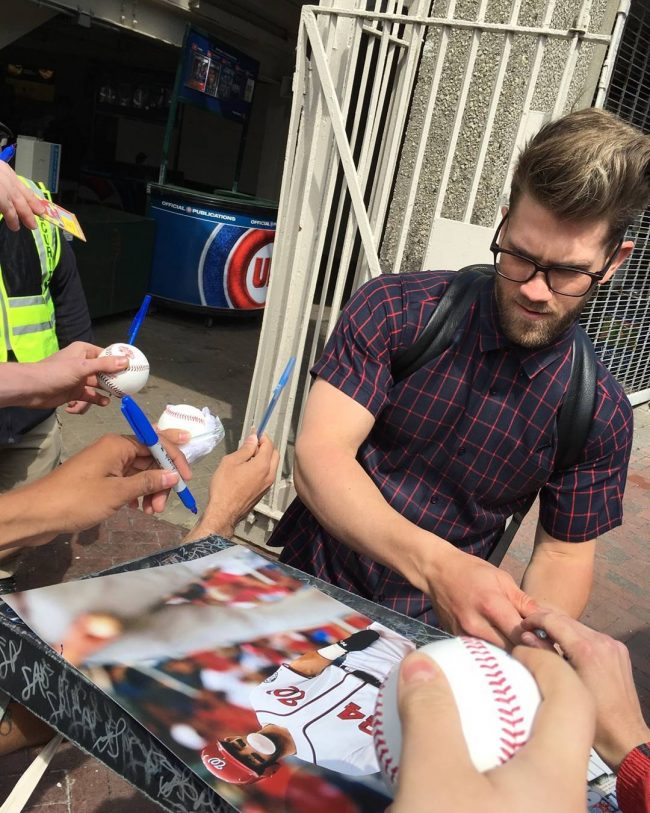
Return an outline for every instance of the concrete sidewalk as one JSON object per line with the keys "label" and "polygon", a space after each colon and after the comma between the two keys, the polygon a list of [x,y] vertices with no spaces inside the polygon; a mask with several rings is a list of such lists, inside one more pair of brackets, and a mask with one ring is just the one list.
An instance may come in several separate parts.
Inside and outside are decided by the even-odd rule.
{"label": "concrete sidewalk", "polygon": [[[146,320],[138,342],[152,364],[150,383],[137,400],[152,419],[157,418],[167,403],[190,403],[199,407],[206,405],[220,416],[226,429],[226,441],[210,460],[202,460],[195,469],[192,489],[200,505],[205,505],[210,477],[222,453],[232,451],[238,443],[255,356],[260,323],[253,321],[222,320],[208,330],[199,318],[159,311]],[[648,549],[650,518],[650,412],[647,405],[635,409],[635,441],[625,501],[625,524],[599,540],[594,590],[583,621],[626,642],[632,654],[637,686],[646,713],[650,708],[650,556]],[[177,500],[172,500],[163,521],[126,508],[103,525],[73,537],[61,537],[45,548],[34,549],[24,556],[17,574],[18,590],[74,578],[178,544],[193,519]],[[149,813],[159,809],[109,770],[68,743],[61,748],[26,810],[57,813]],[[106,432],[128,430],[115,403],[104,409],[93,408],[86,416],[63,416],[66,450],[72,454]],[[503,566],[518,579],[530,555],[534,519],[526,521]],[[0,764],[0,803],[36,752],[22,753],[3,759]],[[130,318],[103,320],[96,328],[97,344],[106,345],[125,338]]]}

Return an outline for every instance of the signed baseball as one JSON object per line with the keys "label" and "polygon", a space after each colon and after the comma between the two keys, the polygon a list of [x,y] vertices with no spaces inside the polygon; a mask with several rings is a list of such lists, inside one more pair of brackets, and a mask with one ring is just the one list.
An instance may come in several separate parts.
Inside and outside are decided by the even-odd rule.
{"label": "signed baseball", "polygon": [[[480,639],[462,636],[438,641],[423,646],[419,651],[428,655],[440,666],[448,681],[456,703],[470,756],[477,770],[485,772],[507,761],[526,743],[541,698],[536,682],[528,670],[504,651]],[[399,764],[402,742],[397,702],[398,668],[394,668],[379,693],[373,727],[373,737],[379,764],[389,786],[396,787],[399,774]]]}
{"label": "signed baseball", "polygon": [[207,432],[210,428],[205,415],[201,410],[193,406],[186,404],[180,404],[176,405],[167,405],[164,411],[161,415],[158,421],[158,427],[161,431],[172,428],[188,431],[191,437]]}
{"label": "signed baseball", "polygon": [[97,375],[99,386],[106,391],[121,398],[125,395],[131,395],[137,393],[146,385],[149,374],[149,363],[144,354],[136,347],[128,344],[116,343],[106,348],[100,353],[100,357],[109,356],[126,356],[129,360],[129,364],[126,369],[113,374],[101,373]]}

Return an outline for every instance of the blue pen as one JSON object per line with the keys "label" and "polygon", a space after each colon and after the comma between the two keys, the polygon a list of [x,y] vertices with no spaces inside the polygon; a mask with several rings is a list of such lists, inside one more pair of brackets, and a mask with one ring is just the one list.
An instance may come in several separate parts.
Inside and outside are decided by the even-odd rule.
{"label": "blue pen", "polygon": [[128,337],[128,344],[133,346],[142,323],[147,314],[152,296],[147,294],[144,298],[142,303],[131,324]]}
{"label": "blue pen", "polygon": [[[163,469],[177,473],[177,468],[160,442],[156,433],[145,414],[133,399],[129,396],[124,396],[120,407],[122,412],[139,441],[148,447],[153,457]],[[183,479],[178,475],[178,482],[173,487],[184,506],[195,514],[197,513],[197,507],[193,496]]]}
{"label": "blue pen", "polygon": [[273,392],[268,405],[257,429],[258,438],[261,438],[268,423],[281,393],[291,374],[297,358],[291,356]]}
{"label": "blue pen", "polygon": [[0,153],[0,161],[8,163],[12,160],[15,154],[16,150],[16,146],[12,144],[5,147]]}

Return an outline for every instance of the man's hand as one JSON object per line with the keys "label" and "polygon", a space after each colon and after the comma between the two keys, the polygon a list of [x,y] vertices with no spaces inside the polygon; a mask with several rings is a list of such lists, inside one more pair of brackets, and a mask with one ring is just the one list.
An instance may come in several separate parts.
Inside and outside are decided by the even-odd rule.
{"label": "man's hand", "polygon": [[98,357],[103,348],[83,342],[74,342],[67,347],[39,362],[23,364],[9,363],[0,368],[1,381],[6,384],[0,397],[0,405],[25,406],[33,408],[55,408],[67,402],[77,401],[104,406],[111,402],[108,396],[95,390],[98,385],[97,373],[115,373],[128,367],[128,359],[122,356]]}
{"label": "man's hand", "polygon": [[543,611],[530,616],[522,622],[522,627],[527,631],[522,634],[522,642],[533,647],[544,646],[532,630],[543,629],[560,648],[596,701],[596,750],[613,770],[617,771],[626,754],[640,744],[650,741],[650,730],[644,720],[633,679],[629,653],[624,644],[606,635],[594,631],[568,616],[554,611]]}
{"label": "man's hand", "polygon": [[8,164],[0,161],[0,212],[3,216],[9,229],[13,231],[18,231],[21,223],[30,229],[35,229],[37,225],[34,215],[42,214],[47,204],[43,199],[38,197],[20,181],[18,177]]}
{"label": "man's hand", "polygon": [[588,758],[594,730],[593,701],[572,670],[560,659],[550,653],[518,647],[513,653],[534,675],[543,699],[535,719],[530,740],[505,764],[481,775],[471,763],[461,726],[459,714],[447,680],[438,666],[427,656],[416,653],[407,656],[401,668],[398,695],[403,738],[398,787],[391,813],[429,813],[434,810],[468,813],[479,810],[489,813],[545,813],[549,810],[559,813],[575,813],[585,808],[585,788]]}
{"label": "man's hand", "polygon": [[[159,469],[147,449],[133,438],[116,435],[107,435],[72,457],[45,477],[0,497],[4,519],[4,544],[19,541],[23,544],[43,544],[59,533],[80,531],[100,523],[125,505],[136,507],[141,497],[143,510],[151,514],[163,510],[170,488],[177,482],[178,474]],[[182,453],[165,439],[163,443],[185,482],[191,479],[191,471]]]}
{"label": "man's hand", "polygon": [[186,541],[196,540],[212,534],[217,534],[226,538],[231,537],[238,522],[248,514],[270,487],[273,482],[279,461],[279,454],[268,437],[264,435],[259,443],[256,434],[251,434],[238,450],[224,457],[212,477],[210,485],[208,506],[203,516],[186,537]]}
{"label": "man's hand", "polygon": [[538,608],[534,601],[519,588],[509,574],[479,558],[450,547],[443,556],[436,560],[434,567],[424,573],[430,595],[442,627],[453,634],[467,634],[479,637],[503,648],[507,648],[520,642],[520,625],[523,617]]}

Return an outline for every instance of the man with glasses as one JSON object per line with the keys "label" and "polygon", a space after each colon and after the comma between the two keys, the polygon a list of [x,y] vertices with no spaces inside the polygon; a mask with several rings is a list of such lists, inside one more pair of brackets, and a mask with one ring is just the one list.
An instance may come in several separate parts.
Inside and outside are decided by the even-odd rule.
{"label": "man with glasses", "polygon": [[[399,383],[392,380],[391,361],[416,341],[450,283],[453,271],[382,276],[367,283],[350,300],[312,373],[315,379],[296,446],[295,483],[298,495],[277,527],[270,544],[283,545],[282,561],[411,616],[506,646],[519,640],[521,620],[540,606],[555,607],[577,618],[583,610],[591,588],[596,538],[622,522],[622,499],[632,439],[632,410],[622,388],[600,362],[592,425],[578,462],[567,470],[556,469],[557,414],[569,385],[576,320],[594,293],[610,279],[634,247],[624,236],[632,220],[650,203],[650,138],[602,109],[586,109],[545,125],[520,154],[514,174],[510,199],[492,245],[496,274],[461,320],[450,347]],[[509,518],[539,491],[540,509],[533,552],[521,584],[486,561]]]}

